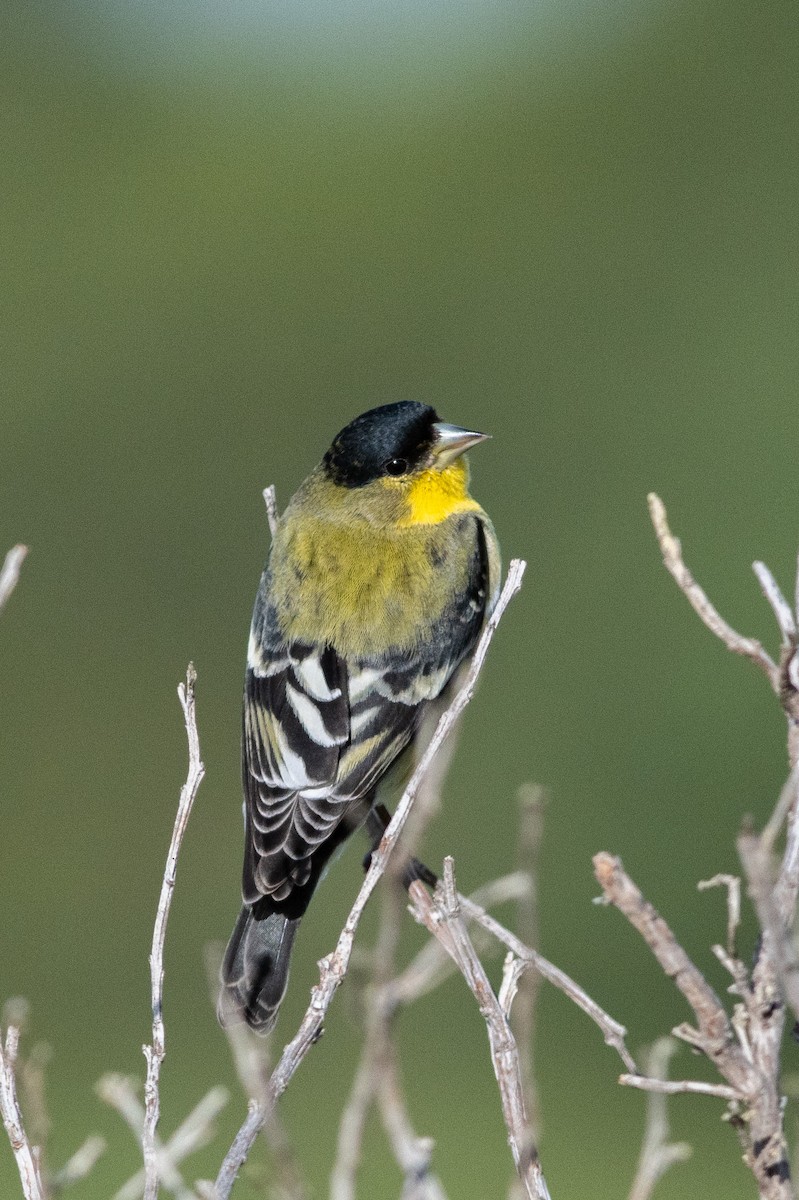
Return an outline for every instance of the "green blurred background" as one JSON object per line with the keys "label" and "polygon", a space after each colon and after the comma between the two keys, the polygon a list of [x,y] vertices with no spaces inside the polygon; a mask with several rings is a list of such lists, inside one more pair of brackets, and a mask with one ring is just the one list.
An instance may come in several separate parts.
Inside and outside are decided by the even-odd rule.
{"label": "green blurred background", "polygon": [[[447,419],[491,430],[495,439],[473,455],[474,489],[493,517],[506,554],[529,559],[527,579],[494,644],[424,857],[454,853],[464,890],[511,868],[515,853],[517,785],[531,778],[550,787],[541,883],[543,949],[628,1025],[634,1050],[689,1015],[619,914],[593,906],[592,852],[617,851],[719,988],[727,986],[708,947],[723,936],[723,896],[696,893],[696,880],[736,866],[733,842],[742,812],[764,819],[785,775],[784,723],[762,677],[712,641],[662,568],[645,510],[646,491],[660,492],[695,571],[727,617],[747,632],[776,641],[748,564],[762,556],[791,589],[799,527],[796,497],[798,11],[794,0],[620,0],[524,3],[333,4],[27,3],[5,4],[0,28],[3,362],[0,449],[0,550],[21,539],[32,546],[20,586],[0,619],[1,995],[25,994],[34,1005],[30,1037],[50,1042],[51,1159],[57,1166],[89,1131],[102,1131],[111,1148],[75,1198],[107,1198],[137,1164],[132,1138],[92,1092],[96,1077],[110,1069],[143,1074],[140,1044],[149,1036],[147,956],[162,867],[186,762],[176,686],[190,658],[197,663],[200,731],[208,772],[185,842],[168,936],[162,1130],[168,1134],[207,1088],[234,1075],[205,991],[202,946],[228,934],[237,906],[240,854],[238,759],[240,686],[251,603],[268,540],[260,489],[272,481],[284,502],[342,424],[370,405],[408,396],[432,402]],[[435,1163],[454,1199],[502,1197],[510,1166],[481,1017],[457,979],[408,1013],[399,1026],[414,1121],[437,1141]],[[620,1063],[562,996],[543,991],[538,1042],[544,1165],[554,1200],[625,1197],[640,1142],[644,1098],[616,1086]],[[360,1040],[348,987],[336,999],[325,1036],[292,1083],[283,1108],[316,1196],[325,1196],[338,1118]],[[745,1198],[754,1191],[717,1100],[677,1098],[670,1105],[674,1134],[694,1142],[695,1158],[666,1177],[657,1197]],[[290,1037],[360,879],[359,847],[337,865],[302,932],[279,1034]],[[394,1197],[400,1179],[376,1128],[368,1140],[362,1196]],[[212,1175],[245,1109],[237,1091],[213,1145],[185,1166],[189,1177]],[[266,1194],[260,1149],[235,1193],[247,1200]],[[0,1193],[19,1195],[11,1154],[0,1144]],[[684,1047],[672,1068],[682,1077],[706,1070]],[[423,940],[409,920],[405,954]]]}

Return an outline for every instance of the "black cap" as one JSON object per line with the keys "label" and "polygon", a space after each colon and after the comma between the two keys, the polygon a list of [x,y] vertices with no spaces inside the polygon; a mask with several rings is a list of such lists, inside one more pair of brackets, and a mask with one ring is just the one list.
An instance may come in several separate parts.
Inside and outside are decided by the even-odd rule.
{"label": "black cap", "polygon": [[431,406],[415,401],[401,401],[372,409],[358,416],[337,435],[323,460],[323,465],[330,477],[339,485],[352,488],[361,487],[383,476],[407,474],[428,460],[437,438],[435,424],[439,419]]}

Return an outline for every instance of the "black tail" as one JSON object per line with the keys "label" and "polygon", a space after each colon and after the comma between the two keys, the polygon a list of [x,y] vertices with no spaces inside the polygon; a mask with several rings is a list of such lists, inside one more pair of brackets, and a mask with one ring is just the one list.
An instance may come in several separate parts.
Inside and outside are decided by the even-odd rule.
{"label": "black tail", "polygon": [[[222,987],[217,1008],[218,1018],[223,1026],[243,1019],[256,1032],[266,1034],[274,1027],[280,1005],[287,987],[291,953],[298,926],[331,857],[340,846],[365,819],[374,797],[369,793],[350,808],[338,825],[312,856],[310,874],[305,883],[293,889],[288,897],[277,903],[268,896],[262,896],[252,905],[243,906],[227,947],[221,970]],[[379,832],[370,830],[370,835],[379,841],[384,825]],[[245,871],[245,895],[251,889]]]}
{"label": "black tail", "polygon": [[291,953],[299,920],[290,918],[274,910],[263,913],[265,901],[261,900],[256,906],[243,906],[227,947],[221,970],[222,989],[218,1001],[218,1018],[223,1026],[243,1019],[257,1033],[266,1034],[274,1027],[280,1004],[287,988]]}

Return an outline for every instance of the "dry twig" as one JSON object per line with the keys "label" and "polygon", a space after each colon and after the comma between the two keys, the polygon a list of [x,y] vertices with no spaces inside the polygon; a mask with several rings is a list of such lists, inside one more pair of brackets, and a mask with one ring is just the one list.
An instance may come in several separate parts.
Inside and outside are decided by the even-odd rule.
{"label": "dry twig", "polygon": [[795,644],[797,634],[796,621],[789,605],[769,568],[762,561],[755,561],[751,566],[759,582],[764,595],[773,611],[781,635],[783,646],[787,647]]}
{"label": "dry twig", "polygon": [[[519,792],[520,817],[518,867],[528,877],[529,885],[517,902],[517,932],[522,942],[537,953],[539,940],[537,871],[542,838],[546,792],[538,785],[526,785]],[[511,1024],[519,1049],[526,1108],[531,1128],[537,1142],[541,1136],[540,1109],[536,1084],[533,1054],[536,1013],[541,977],[537,971],[525,971],[520,979],[517,996],[513,1009]]]}
{"label": "dry twig", "polygon": [[[763,937],[750,975],[733,953],[729,933],[727,951],[714,947],[716,954],[733,975],[735,991],[743,998],[743,1005],[737,1006],[731,1023],[740,1050],[749,1066],[749,1083],[729,1076],[731,1062],[727,1053],[715,1063],[734,1089],[749,1093],[750,1107],[737,1122],[747,1162],[756,1176],[761,1197],[787,1197],[791,1195],[779,1084],[781,1047],[786,1000],[799,1014],[799,967],[792,936],[799,885],[799,833],[797,765],[799,761],[799,660],[797,654],[797,619],[768,568],[758,561],[752,566],[776,618],[782,641],[781,661],[775,665],[758,641],[742,637],[722,620],[682,563],[679,543],[670,532],[661,500],[650,494],[650,510],[667,567],[708,627],[733,651],[747,656],[765,673],[781,701],[788,721],[788,751],[793,770],[770,820],[759,838],[747,827],[738,839],[738,848]],[[778,868],[772,852],[779,831],[787,816],[788,828],[786,848]],[[709,1031],[681,1029],[681,1035],[705,1050]],[[799,574],[794,592],[799,606]]]}
{"label": "dry twig", "polygon": [[[681,1025],[672,1032],[709,1057],[729,1086],[688,1082],[666,1090],[692,1091],[718,1096],[730,1102],[732,1119],[744,1145],[745,1160],[755,1176],[762,1200],[793,1200],[782,1123],[782,1108],[778,1090],[778,1044],[773,1043],[772,1025],[781,1030],[781,1008],[776,991],[771,990],[769,1010],[764,987],[770,975],[759,975],[760,963],[755,966],[745,1019],[731,1023],[718,997],[674,937],[672,931],[625,872],[621,860],[603,852],[594,857],[595,872],[607,902],[618,908],[645,940],[665,972],[675,983],[693,1010],[697,1026]],[[620,1082],[649,1087],[650,1083],[623,1077]],[[650,1084],[664,1091],[662,1084]]]}
{"label": "dry twig", "polygon": [[[89,1137],[61,1169],[51,1174],[47,1169],[44,1149],[50,1126],[46,1103],[44,1072],[50,1057],[50,1049],[43,1043],[36,1044],[25,1058],[19,1052],[19,1039],[27,1024],[30,1009],[26,1000],[16,996],[3,1005],[3,1022],[7,1024],[10,1037],[12,1029],[16,1031],[12,1056],[5,1055],[5,1070],[0,1066],[0,1113],[13,1144],[22,1138],[30,1147],[45,1200],[51,1200],[82,1179],[89,1173],[106,1147],[105,1139],[97,1136]],[[21,1115],[23,1107],[27,1116],[23,1128]],[[0,1065],[3,1061],[3,1047],[0,1039]],[[17,1092],[22,1092],[22,1105],[17,1098]],[[13,1096],[8,1090],[9,1080],[13,1090]],[[28,1197],[23,1180],[23,1194]]]}
{"label": "dry twig", "polygon": [[3,608],[17,584],[19,579],[22,564],[28,552],[28,547],[19,543],[10,549],[6,555],[0,573],[0,611]]}
{"label": "dry twig", "polygon": [[[229,1100],[229,1094],[224,1087],[214,1087],[203,1097],[175,1131],[164,1145],[156,1138],[160,1178],[164,1185],[175,1194],[194,1195],[177,1168],[184,1159],[209,1143],[215,1134],[214,1121]],[[103,1078],[98,1085],[98,1094],[121,1113],[136,1137],[140,1142],[143,1122],[143,1110],[131,1083],[122,1077],[111,1075]],[[113,1200],[139,1200],[145,1188],[145,1173],[142,1167],[114,1195]]]}
{"label": "dry twig", "polygon": [[741,1100],[741,1094],[734,1088],[727,1085],[694,1080],[670,1080],[646,1076],[624,1074],[619,1077],[618,1082],[623,1085],[661,1095],[694,1094],[720,1098],[735,1103]]}
{"label": "dry twig", "polygon": [[[128,1126],[139,1145],[143,1144],[143,1132],[146,1119],[146,1110],[136,1092],[136,1081],[120,1074],[108,1073],[97,1082],[96,1089],[98,1096],[119,1114]],[[195,1194],[178,1169],[176,1161],[168,1152],[156,1134],[153,1143],[157,1183],[161,1183],[178,1200],[196,1200]],[[120,1195],[141,1195],[147,1185],[146,1167],[138,1173],[115,1195],[114,1200],[120,1200]]]}
{"label": "dry twig", "polygon": [[735,959],[737,952],[736,948],[737,932],[740,924],[741,914],[741,899],[740,878],[727,873],[719,873],[707,880],[701,880],[697,885],[698,890],[702,891],[721,886],[727,887],[727,927],[726,954],[731,959]]}
{"label": "dry twig", "polygon": [[[406,824],[406,835],[389,863],[381,897],[381,915],[372,958],[372,982],[364,991],[365,1025],[363,1047],[348,1099],[340,1120],[336,1156],[330,1178],[330,1200],[355,1200],[357,1175],[367,1119],[373,1104],[377,1104],[386,1134],[403,1175],[402,1200],[447,1200],[443,1188],[431,1169],[433,1139],[416,1135],[411,1121],[403,1089],[399,1062],[392,1036],[397,1003],[393,989],[396,978],[396,954],[403,919],[404,898],[401,877],[410,856]],[[428,778],[416,799],[411,836],[416,844],[439,805],[438,787],[441,779],[440,759],[446,757],[443,751],[438,762],[437,779]],[[453,737],[444,749],[451,750]]]}
{"label": "dry twig", "polygon": [[[647,1055],[646,1068],[650,1094],[648,1100],[645,1132],[637,1171],[627,1200],[649,1200],[658,1182],[671,1166],[687,1160],[691,1154],[691,1147],[686,1143],[670,1143],[668,1118],[665,1095],[658,1092],[654,1085],[660,1082],[667,1082],[668,1063],[676,1048],[676,1044],[670,1037],[659,1038]],[[631,1082],[633,1077],[623,1077],[625,1082]]]}
{"label": "dry twig", "polygon": [[15,1074],[19,1043],[19,1028],[10,1024],[6,1032],[4,1045],[0,1035],[0,1114],[7,1132],[19,1173],[25,1200],[48,1200],[41,1174],[37,1148],[30,1145],[25,1129],[17,1096]]}
{"label": "dry twig", "polygon": [[606,1012],[573,980],[560,969],[529,947],[471,900],[461,896],[459,900],[463,914],[479,924],[491,933],[522,961],[525,969],[533,969],[569,997],[602,1031],[606,1044],[615,1049],[630,1072],[636,1072],[636,1065],[625,1044],[626,1029]]}
{"label": "dry twig", "polygon": [[549,1200],[549,1192],[543,1174],[525,1109],[518,1049],[506,1017],[470,939],[461,915],[460,901],[455,884],[453,859],[449,857],[445,859],[443,883],[437,888],[435,900],[431,898],[421,883],[413,883],[409,892],[420,919],[454,959],[476,999],[486,1023],[493,1067],[499,1087],[503,1113],[516,1169],[530,1200]]}
{"label": "dry twig", "polygon": [[593,857],[595,875],[602,888],[606,902],[617,907],[645,940],[667,976],[672,978],[694,1012],[699,1027],[691,1033],[691,1042],[712,1060],[742,1100],[749,1100],[752,1083],[747,1059],[741,1047],[736,1044],[727,1015],[717,995],[677,941],[669,926],[645,898],[626,872],[620,859],[603,852]]}
{"label": "dry twig", "polygon": [[61,1169],[54,1174],[49,1182],[49,1188],[51,1195],[57,1195],[78,1182],[82,1181],[91,1171],[108,1146],[103,1136],[93,1135],[88,1137],[75,1153],[68,1160]]}
{"label": "dry twig", "polygon": [[[436,939],[428,939],[408,966],[387,987],[386,1003],[389,1009],[402,1005],[407,1005],[432,991],[458,970],[451,958]],[[511,901],[518,901],[529,888],[529,879],[522,872],[515,872],[481,886],[468,897],[460,897],[465,917],[472,922],[472,912],[484,912],[492,906]],[[494,940],[481,925],[469,932],[477,949],[481,952],[490,950]],[[414,913],[412,905],[409,910]]]}
{"label": "dry twig", "polygon": [[143,1046],[147,1067],[145,1087],[145,1113],[142,1137],[145,1177],[145,1200],[156,1200],[158,1192],[158,1156],[156,1144],[156,1133],[160,1112],[159,1082],[161,1065],[165,1056],[165,1033],[162,1010],[164,973],[163,956],[166,928],[176,876],[178,855],[194,801],[204,774],[204,766],[201,760],[196,718],[195,699],[196,671],[191,663],[187,669],[186,683],[178,686],[178,694],[184,715],[189,751],[189,767],[186,781],[181,790],[179,803],[166,863],[154,927],[150,959],[152,1022],[153,1037],[152,1044]]}
{"label": "dry twig", "polygon": [[720,615],[683,561],[680,542],[669,529],[665,507],[657,494],[650,493],[648,497],[649,511],[659,542],[665,566],[706,626],[733,652],[749,658],[765,673],[776,693],[780,689],[780,670],[758,640],[741,636]]}
{"label": "dry twig", "polygon": [[274,485],[269,485],[263,491],[263,496],[266,508],[270,534],[274,537],[279,518],[277,507],[276,492]]}

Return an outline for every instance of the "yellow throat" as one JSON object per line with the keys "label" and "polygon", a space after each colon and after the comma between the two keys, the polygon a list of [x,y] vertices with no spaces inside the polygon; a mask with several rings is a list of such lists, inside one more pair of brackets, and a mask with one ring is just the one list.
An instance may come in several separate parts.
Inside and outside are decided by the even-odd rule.
{"label": "yellow throat", "polygon": [[402,527],[437,524],[457,512],[482,511],[480,505],[468,494],[468,471],[465,463],[461,458],[441,470],[434,467],[424,471],[413,479],[406,493],[407,513],[398,522]]}

